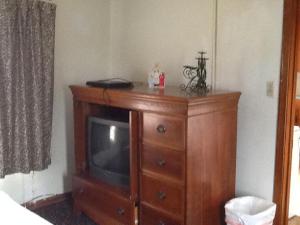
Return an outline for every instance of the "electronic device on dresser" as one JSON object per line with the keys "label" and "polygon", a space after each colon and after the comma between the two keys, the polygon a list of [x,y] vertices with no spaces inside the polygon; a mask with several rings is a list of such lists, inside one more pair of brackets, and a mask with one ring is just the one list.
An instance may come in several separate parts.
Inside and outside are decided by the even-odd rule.
{"label": "electronic device on dresser", "polygon": [[74,208],[75,212],[83,212],[100,225],[131,225],[135,224],[146,225],[224,225],[224,203],[235,196],[235,174],[237,118],[237,108],[240,92],[211,92],[204,96],[193,94],[188,95],[176,87],[167,87],[163,90],[148,89],[145,84],[136,85],[131,89],[106,89],[82,86],[71,86],[74,100],[74,121],[76,172],[73,179],[73,188]]}
{"label": "electronic device on dresser", "polygon": [[102,119],[94,117],[88,117],[88,157],[89,173],[93,176],[112,185],[129,188],[129,173],[130,169],[129,164],[130,164],[129,155],[129,126],[128,122],[121,122],[114,120]]}

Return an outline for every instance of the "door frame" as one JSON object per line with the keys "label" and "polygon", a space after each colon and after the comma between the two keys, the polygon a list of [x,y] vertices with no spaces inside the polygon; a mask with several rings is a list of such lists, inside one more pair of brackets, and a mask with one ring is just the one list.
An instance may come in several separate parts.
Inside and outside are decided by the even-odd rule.
{"label": "door frame", "polygon": [[284,0],[283,21],[281,64],[279,96],[278,116],[277,127],[276,156],[275,161],[274,191],[273,200],[277,205],[277,210],[274,225],[287,225],[288,217],[290,187],[291,162],[293,129],[295,110],[294,109],[296,84],[295,59],[296,55],[297,17],[297,8],[299,0]]}

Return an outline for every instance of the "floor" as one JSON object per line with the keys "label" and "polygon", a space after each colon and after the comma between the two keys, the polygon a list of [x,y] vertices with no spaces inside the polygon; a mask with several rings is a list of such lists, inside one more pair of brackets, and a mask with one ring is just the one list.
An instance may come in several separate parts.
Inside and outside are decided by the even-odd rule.
{"label": "floor", "polygon": [[290,219],[288,224],[291,225],[300,225],[300,217],[298,216],[294,216],[294,217]]}
{"label": "floor", "polygon": [[85,215],[81,215],[77,217],[74,216],[72,212],[72,201],[70,200],[66,200],[66,201],[51,205],[51,206],[44,207],[34,211],[36,213],[48,221],[54,224],[55,225],[97,225],[87,217]]}

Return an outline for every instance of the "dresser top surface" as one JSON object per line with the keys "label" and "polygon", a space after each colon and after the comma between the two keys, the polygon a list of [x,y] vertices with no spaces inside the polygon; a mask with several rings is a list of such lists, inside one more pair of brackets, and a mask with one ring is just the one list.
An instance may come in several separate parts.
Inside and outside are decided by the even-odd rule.
{"label": "dresser top surface", "polygon": [[199,93],[189,93],[183,90],[178,86],[167,86],[163,89],[155,88],[149,88],[145,83],[141,83],[135,82],[134,87],[130,88],[114,89],[106,89],[93,87],[89,87],[84,85],[70,85],[74,95],[75,94],[74,90],[79,89],[84,90],[82,89],[98,92],[103,92],[105,91],[111,93],[118,93],[126,95],[143,97],[148,98],[156,98],[173,100],[189,102],[197,101],[202,100],[209,98],[217,98],[221,96],[240,96],[240,92],[227,91],[219,90],[215,91],[211,91],[208,93],[202,95]]}

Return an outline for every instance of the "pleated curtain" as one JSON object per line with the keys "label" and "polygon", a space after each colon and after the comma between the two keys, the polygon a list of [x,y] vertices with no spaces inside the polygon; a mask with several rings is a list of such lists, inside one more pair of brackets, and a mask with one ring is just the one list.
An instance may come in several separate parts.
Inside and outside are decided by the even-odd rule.
{"label": "pleated curtain", "polygon": [[32,171],[39,171],[47,168],[51,162],[50,151],[52,123],[53,101],[54,61],[55,22],[56,6],[51,3],[35,0],[0,0],[0,179],[6,175],[20,172],[25,173]]}

